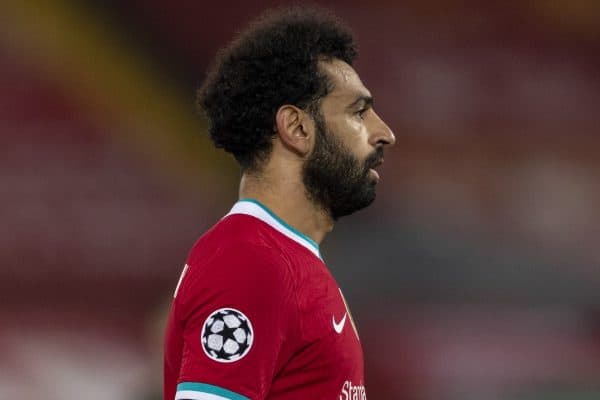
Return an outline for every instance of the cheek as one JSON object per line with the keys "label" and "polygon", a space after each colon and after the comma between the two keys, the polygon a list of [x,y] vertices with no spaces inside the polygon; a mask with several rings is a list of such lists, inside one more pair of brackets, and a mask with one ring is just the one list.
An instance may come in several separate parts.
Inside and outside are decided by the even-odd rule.
{"label": "cheek", "polygon": [[363,158],[368,155],[370,151],[368,141],[368,131],[363,121],[355,117],[349,117],[343,120],[343,126],[341,126],[335,131],[341,133],[341,138],[347,147],[352,150],[355,155],[360,158]]}
{"label": "cheek", "polygon": [[364,124],[359,122],[351,124],[348,131],[347,142],[347,146],[358,159],[362,161],[366,159],[370,155],[373,150],[369,144],[368,139],[369,138],[367,130]]}

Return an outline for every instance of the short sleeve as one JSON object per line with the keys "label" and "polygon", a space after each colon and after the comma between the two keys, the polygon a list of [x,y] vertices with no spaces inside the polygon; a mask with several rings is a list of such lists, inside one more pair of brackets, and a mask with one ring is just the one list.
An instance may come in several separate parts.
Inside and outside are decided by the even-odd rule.
{"label": "short sleeve", "polygon": [[209,256],[190,254],[189,270],[177,297],[179,317],[182,324],[183,338],[183,352],[176,399],[245,400],[261,400],[266,397],[275,374],[289,352],[285,341],[294,337],[297,308],[294,286],[288,263],[270,247],[248,244],[224,247]]}

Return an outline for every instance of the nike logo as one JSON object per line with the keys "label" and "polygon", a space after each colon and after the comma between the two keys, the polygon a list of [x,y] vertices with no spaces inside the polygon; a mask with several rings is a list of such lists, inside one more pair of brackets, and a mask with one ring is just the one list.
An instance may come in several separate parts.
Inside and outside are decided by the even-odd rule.
{"label": "nike logo", "polygon": [[346,321],[347,313],[345,313],[343,318],[342,319],[339,323],[336,323],[335,318],[336,317],[332,316],[332,321],[334,329],[336,332],[336,333],[340,334],[342,331],[344,327]]}

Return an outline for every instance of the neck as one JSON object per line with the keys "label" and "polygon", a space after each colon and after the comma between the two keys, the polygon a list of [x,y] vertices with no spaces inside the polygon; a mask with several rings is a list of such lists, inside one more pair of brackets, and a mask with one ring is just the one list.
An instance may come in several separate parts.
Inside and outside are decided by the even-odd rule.
{"label": "neck", "polygon": [[333,229],[334,221],[322,208],[316,205],[307,197],[302,181],[291,180],[275,174],[262,173],[258,174],[244,173],[240,183],[239,198],[252,198],[262,203],[287,223],[312,239],[319,245],[327,234]]}

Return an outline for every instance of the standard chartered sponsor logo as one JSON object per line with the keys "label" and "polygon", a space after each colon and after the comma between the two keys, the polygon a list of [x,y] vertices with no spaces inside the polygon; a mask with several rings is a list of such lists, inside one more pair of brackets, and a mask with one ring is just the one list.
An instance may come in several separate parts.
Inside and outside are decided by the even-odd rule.
{"label": "standard chartered sponsor logo", "polygon": [[363,385],[353,385],[352,381],[346,380],[343,385],[339,396],[339,400],[367,400],[365,388]]}

